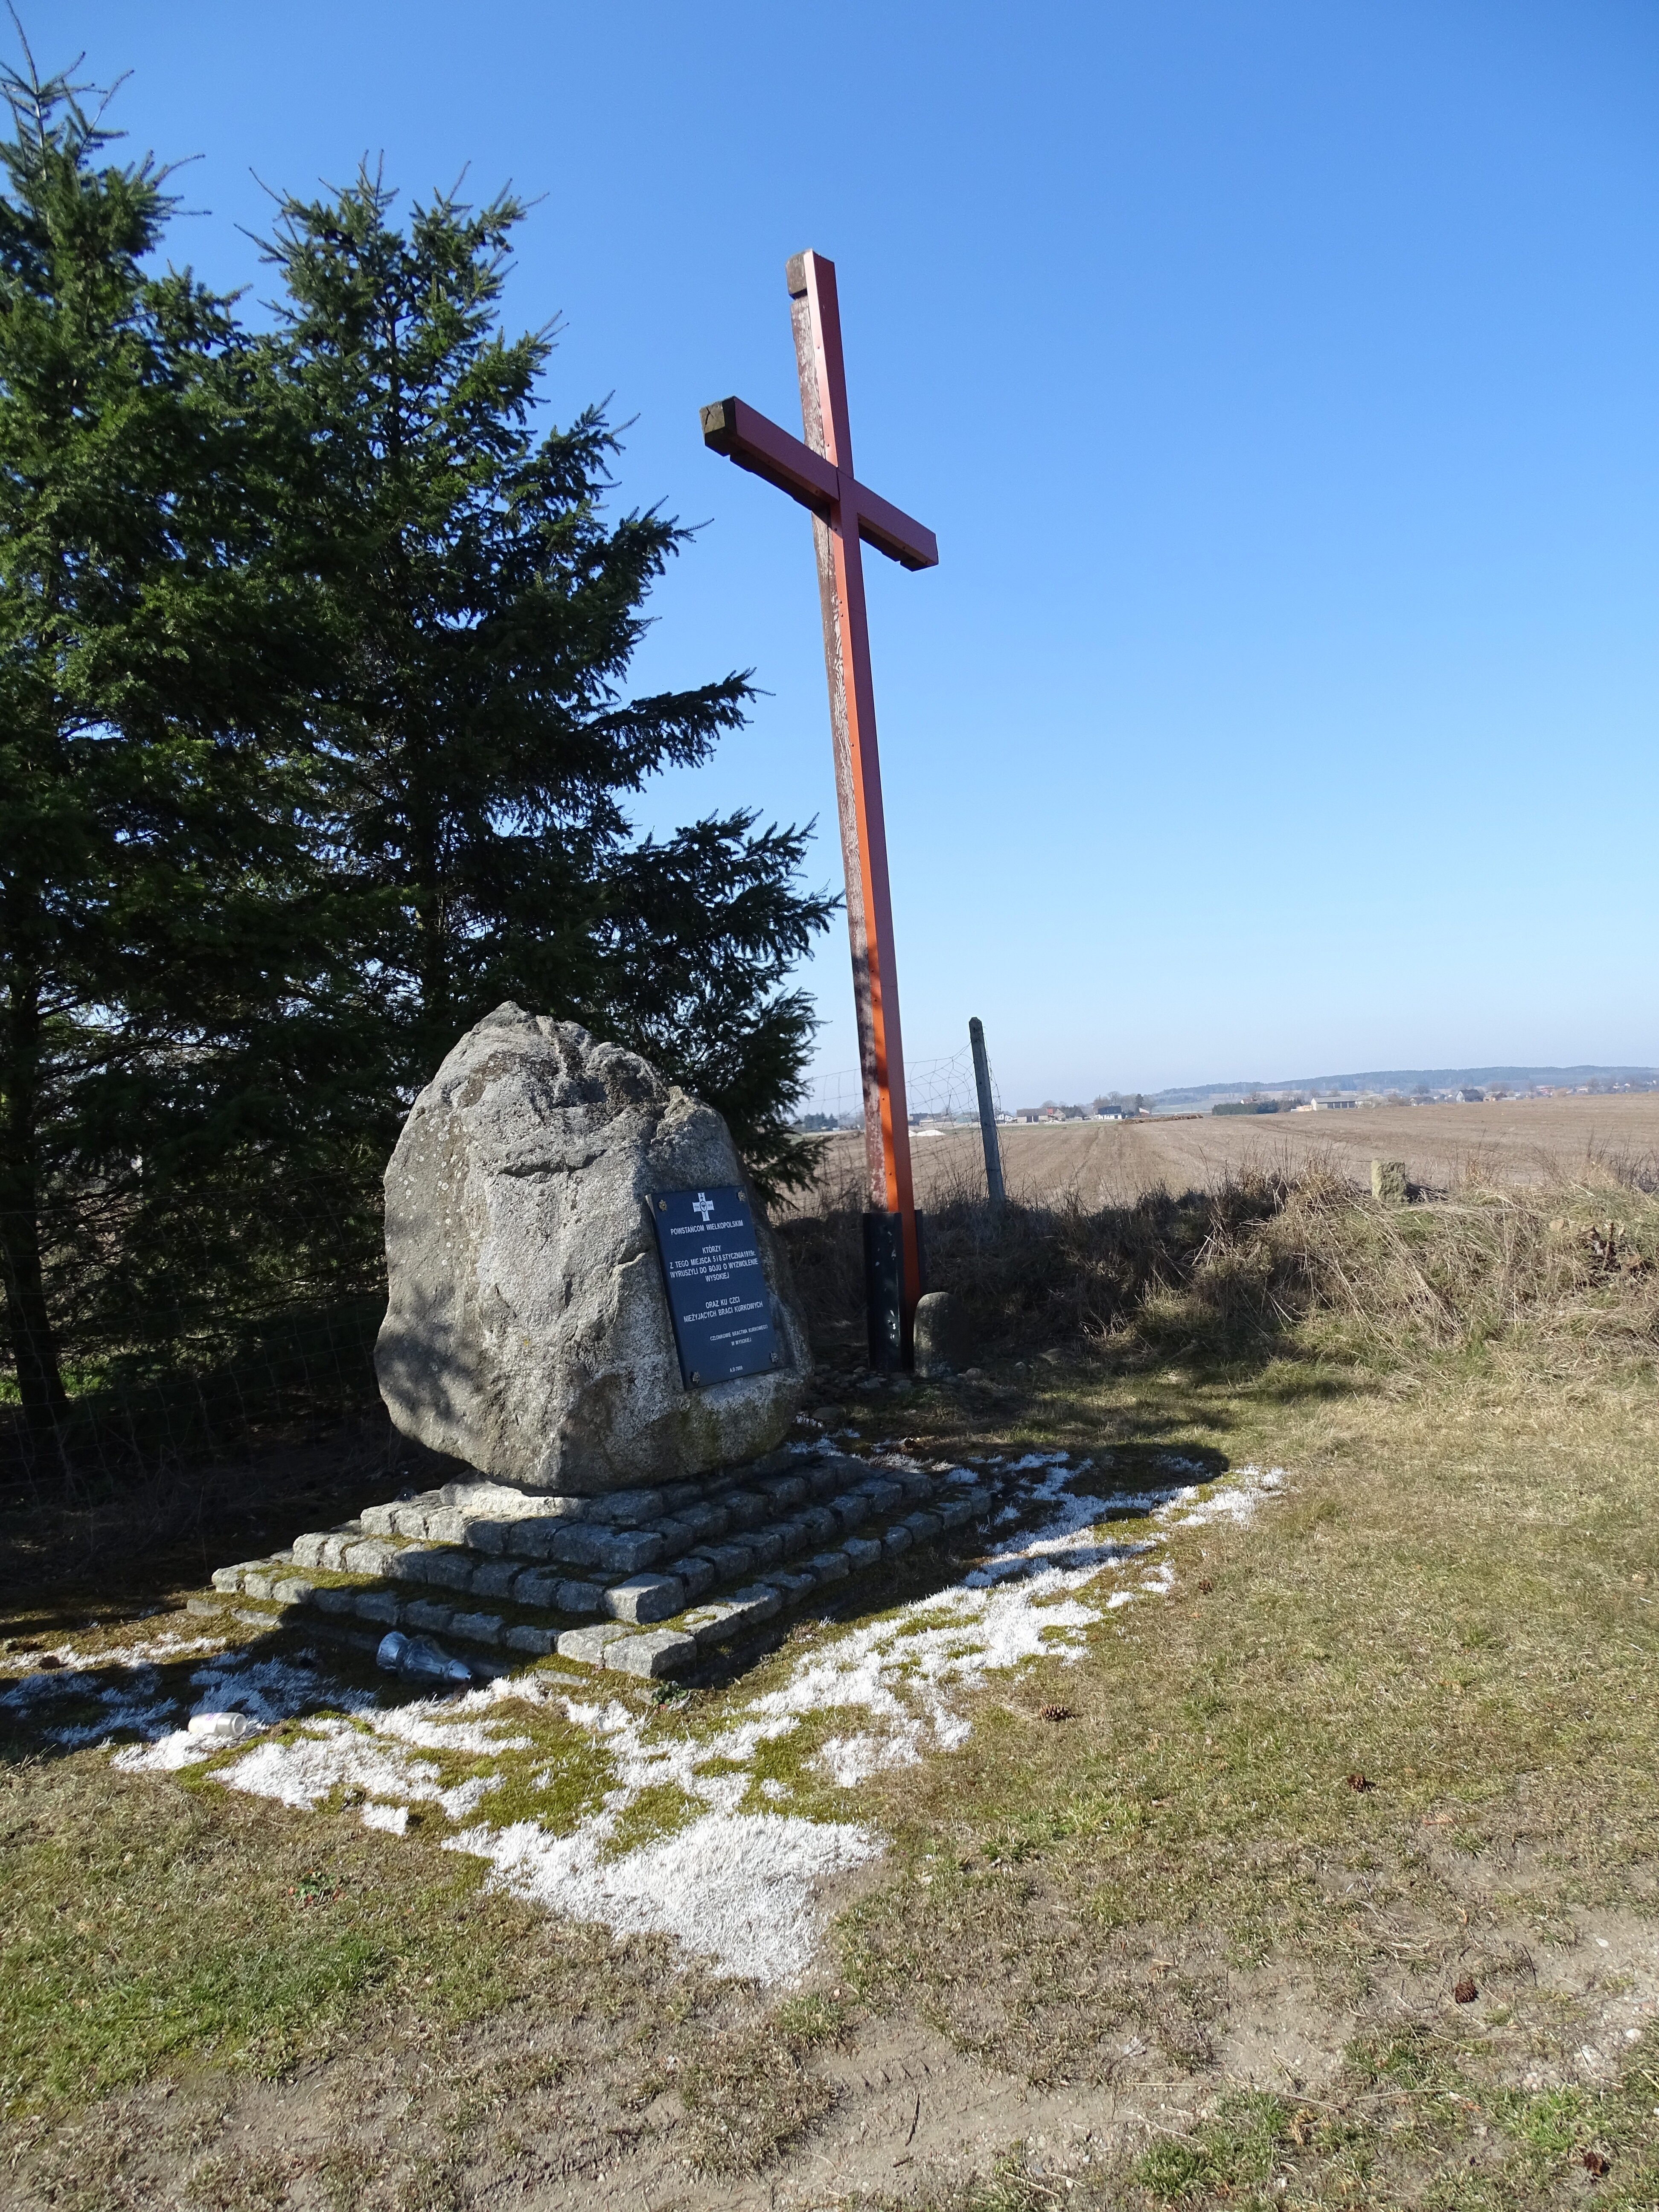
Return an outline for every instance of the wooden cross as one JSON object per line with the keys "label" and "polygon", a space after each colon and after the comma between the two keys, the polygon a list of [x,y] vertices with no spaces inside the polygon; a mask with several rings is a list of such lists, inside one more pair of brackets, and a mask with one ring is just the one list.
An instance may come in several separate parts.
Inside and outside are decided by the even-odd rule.
{"label": "wooden cross", "polygon": [[921,1281],[889,880],[861,554],[863,541],[910,570],[935,567],[939,554],[933,533],[858,482],[854,471],[835,270],[830,260],[809,251],[789,260],[787,270],[805,430],[805,443],[735,398],[702,409],[704,443],[789,494],[813,515],[865,1108],[864,1131],[871,1206],[901,1217],[902,1244],[902,1358],[909,1358],[912,1320]]}

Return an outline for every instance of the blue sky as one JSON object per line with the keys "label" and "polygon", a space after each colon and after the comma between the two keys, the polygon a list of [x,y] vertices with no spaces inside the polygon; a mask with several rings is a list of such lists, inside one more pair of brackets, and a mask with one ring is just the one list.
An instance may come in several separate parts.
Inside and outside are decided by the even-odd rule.
{"label": "blue sky", "polygon": [[[216,283],[255,283],[266,185],[307,190],[371,154],[414,196],[457,178],[536,196],[508,297],[515,325],[563,319],[545,397],[556,418],[609,392],[630,428],[618,497],[707,526],[659,591],[637,679],[649,690],[750,666],[768,696],[708,770],[664,779],[641,814],[658,826],[744,800],[775,819],[819,818],[816,878],[839,872],[811,528],[799,509],[701,448],[697,405],[730,392],[798,424],[782,264],[809,245],[838,263],[859,474],[937,530],[941,566],[924,576],[867,560],[907,1058],[952,1054],[981,1015],[1005,1101],[1354,1066],[1659,1060],[1652,959],[1659,922],[1659,10],[1627,0],[1094,0],[1091,5],[589,6],[296,0],[261,10],[195,0],[36,0],[23,14],[43,66],[84,49],[99,79],[132,70],[114,117],[164,158],[194,155],[175,248]],[[839,924],[811,967],[825,1072],[856,1066],[845,935]]]}

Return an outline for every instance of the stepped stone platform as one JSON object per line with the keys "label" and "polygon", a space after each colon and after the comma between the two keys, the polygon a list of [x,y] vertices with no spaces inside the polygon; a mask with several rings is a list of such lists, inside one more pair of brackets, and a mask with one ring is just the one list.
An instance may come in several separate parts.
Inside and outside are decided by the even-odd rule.
{"label": "stepped stone platform", "polygon": [[220,1569],[211,1577],[216,1591],[532,1656],[550,1656],[650,1678],[688,1671],[703,1653],[825,1588],[989,1515],[1002,1487],[944,1462],[930,1468],[900,1453],[859,1458],[825,1443],[793,1443],[709,1480],[583,1498],[531,1493],[490,1481],[463,1481],[368,1510],[337,1528],[307,1534],[270,1557]]}

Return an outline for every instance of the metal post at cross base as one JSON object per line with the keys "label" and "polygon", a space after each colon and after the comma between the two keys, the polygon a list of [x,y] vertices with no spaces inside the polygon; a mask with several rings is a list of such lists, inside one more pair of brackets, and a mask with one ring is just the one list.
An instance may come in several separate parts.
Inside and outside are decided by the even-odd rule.
{"label": "metal post at cross base", "polygon": [[813,515],[865,1108],[865,1142],[871,1208],[896,1218],[902,1249],[899,1358],[910,1358],[913,1315],[921,1289],[884,829],[862,564],[864,542],[911,570],[938,564],[933,533],[857,482],[854,471],[834,264],[809,251],[789,260],[787,269],[805,432],[804,443],[736,398],[716,402],[701,410],[704,443],[789,494]]}

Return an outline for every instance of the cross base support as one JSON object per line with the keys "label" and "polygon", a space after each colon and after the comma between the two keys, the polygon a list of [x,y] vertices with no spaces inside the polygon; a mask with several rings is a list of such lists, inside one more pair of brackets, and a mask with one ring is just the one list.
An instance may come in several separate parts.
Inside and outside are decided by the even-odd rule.
{"label": "cross base support", "polygon": [[870,1367],[880,1374],[901,1370],[904,1364],[902,1219],[897,1212],[866,1212],[862,1218],[865,1279]]}
{"label": "cross base support", "polygon": [[[903,1217],[898,1212],[867,1211],[862,1217],[864,1261],[869,1361],[876,1372],[897,1372],[911,1365],[913,1354],[904,1297]],[[919,1211],[915,1218],[921,1292],[929,1289],[926,1216]]]}

